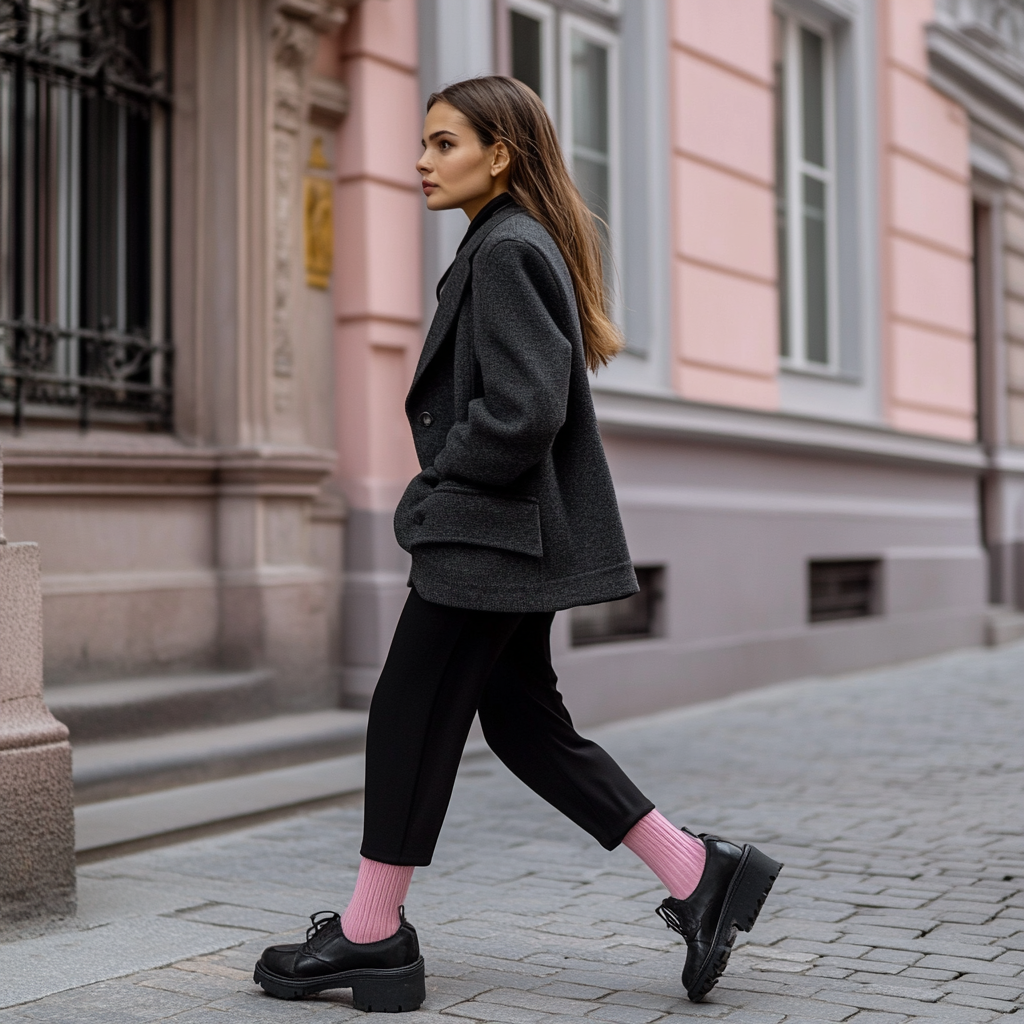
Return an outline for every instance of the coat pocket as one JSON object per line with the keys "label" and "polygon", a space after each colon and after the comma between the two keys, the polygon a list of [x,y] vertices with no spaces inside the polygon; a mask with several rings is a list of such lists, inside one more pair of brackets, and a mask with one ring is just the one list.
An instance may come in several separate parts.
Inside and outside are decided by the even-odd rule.
{"label": "coat pocket", "polygon": [[539,503],[532,497],[515,497],[448,487],[441,485],[419,504],[415,513],[416,525],[413,530],[412,547],[427,544],[462,544],[492,548],[539,558],[542,552]]}

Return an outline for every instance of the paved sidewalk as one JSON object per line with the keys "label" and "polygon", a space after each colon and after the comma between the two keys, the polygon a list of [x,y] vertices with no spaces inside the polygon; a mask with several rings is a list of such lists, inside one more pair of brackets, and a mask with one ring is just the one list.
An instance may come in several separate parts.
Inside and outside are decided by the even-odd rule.
{"label": "paved sidewalk", "polygon": [[[757,843],[787,864],[759,922],[704,1005],[689,1004],[680,988],[683,948],[652,913],[663,894],[643,866],[624,848],[609,855],[526,790],[489,756],[466,761],[434,865],[417,871],[407,908],[423,939],[428,971],[428,1001],[412,1022],[486,1021],[537,1024],[584,1020],[633,1024],[715,1019],[737,1024],[991,1021],[1024,1006],[1024,646],[996,651],[971,651],[892,670],[781,687],[602,731],[602,740],[664,812],[680,823]],[[94,864],[81,869],[82,928],[0,946],[0,1024],[46,1021],[212,1024],[350,1020],[359,1017],[346,991],[288,1004],[264,996],[251,982],[251,966],[264,944],[300,934],[303,914],[340,905],[354,880],[360,827],[359,808],[335,808],[238,832]]]}

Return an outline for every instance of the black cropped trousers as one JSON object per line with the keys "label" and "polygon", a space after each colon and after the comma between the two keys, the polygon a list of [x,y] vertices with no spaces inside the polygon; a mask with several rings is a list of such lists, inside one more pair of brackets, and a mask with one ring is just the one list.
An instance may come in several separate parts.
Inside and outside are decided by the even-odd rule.
{"label": "black cropped trousers", "polygon": [[629,830],[654,807],[603,748],[577,734],[557,688],[557,677],[551,665],[549,633],[554,613],[512,614],[455,609],[428,602],[411,590],[371,703],[367,736],[364,829],[361,855],[394,865],[426,865],[430,863],[450,799],[469,729],[477,711],[489,747],[520,780],[611,850],[618,845]]}

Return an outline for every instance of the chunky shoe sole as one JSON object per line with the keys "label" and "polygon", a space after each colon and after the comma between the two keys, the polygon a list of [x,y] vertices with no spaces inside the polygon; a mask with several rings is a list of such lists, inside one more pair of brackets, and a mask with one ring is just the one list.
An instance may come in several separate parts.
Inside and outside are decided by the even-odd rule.
{"label": "chunky shoe sole", "polygon": [[404,1012],[418,1009],[426,997],[424,958],[420,956],[416,962],[406,967],[387,969],[356,969],[309,979],[288,978],[274,974],[257,962],[253,978],[269,995],[282,999],[294,1000],[334,988],[351,988],[354,1008],[369,1012]]}
{"label": "chunky shoe sole", "polygon": [[738,931],[750,931],[773,884],[783,866],[752,846],[744,845],[740,862],[730,882],[710,950],[687,993],[689,1001],[700,1002],[712,989],[725,969]]}

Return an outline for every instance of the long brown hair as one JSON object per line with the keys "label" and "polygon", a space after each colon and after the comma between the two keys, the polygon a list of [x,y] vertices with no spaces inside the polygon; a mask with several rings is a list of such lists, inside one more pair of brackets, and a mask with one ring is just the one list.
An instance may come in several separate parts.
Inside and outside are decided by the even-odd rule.
{"label": "long brown hair", "polygon": [[502,141],[510,152],[509,192],[512,198],[542,225],[552,237],[563,256],[571,276],[580,317],[586,361],[592,372],[609,362],[624,346],[621,334],[608,316],[601,241],[595,220],[569,175],[553,124],[540,98],[528,87],[514,79],[502,76],[484,76],[457,82],[429,96],[427,110],[440,101],[448,103],[465,117],[485,148]]}

